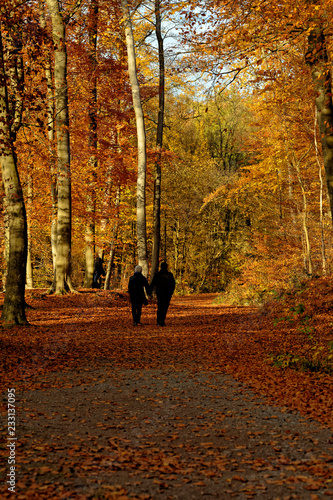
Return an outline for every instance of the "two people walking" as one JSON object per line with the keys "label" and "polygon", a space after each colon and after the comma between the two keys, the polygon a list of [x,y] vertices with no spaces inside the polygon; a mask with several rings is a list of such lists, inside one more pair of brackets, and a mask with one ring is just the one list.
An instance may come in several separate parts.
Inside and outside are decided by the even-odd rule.
{"label": "two people walking", "polygon": [[161,326],[165,326],[165,320],[170,301],[175,289],[175,281],[172,273],[168,271],[168,267],[166,263],[162,262],[160,269],[161,270],[154,275],[150,288],[146,279],[142,274],[142,266],[135,266],[134,274],[130,277],[128,287],[132,308],[133,322],[134,326],[142,324],[140,323],[142,308],[143,304],[147,305],[147,296],[151,296],[154,289],[156,290],[157,302],[157,325]]}

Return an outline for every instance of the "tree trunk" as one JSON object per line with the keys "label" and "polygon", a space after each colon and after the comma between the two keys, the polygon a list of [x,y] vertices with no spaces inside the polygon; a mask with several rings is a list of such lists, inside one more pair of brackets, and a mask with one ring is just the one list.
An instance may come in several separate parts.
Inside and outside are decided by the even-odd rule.
{"label": "tree trunk", "polygon": [[158,270],[160,247],[160,216],[161,194],[161,151],[163,143],[164,108],[165,94],[165,76],[164,53],[163,40],[161,30],[160,0],[155,0],[156,35],[158,41],[159,57],[159,103],[158,118],[156,142],[157,150],[157,157],[155,163],[154,199],[153,214],[153,222],[154,226],[153,233],[152,263],[151,272],[151,280]]}
{"label": "tree trunk", "polygon": [[116,200],[116,219],[113,226],[112,238],[110,248],[109,258],[105,280],[104,285],[104,289],[107,290],[110,288],[110,282],[115,253],[116,243],[117,237],[118,235],[119,217],[120,191],[119,185],[117,189]]}
{"label": "tree trunk", "polygon": [[[6,83],[6,76],[4,62],[2,40],[2,27],[0,24],[0,139],[0,148],[2,177],[5,192],[9,231],[9,254],[7,264],[7,277],[5,298],[2,312],[1,321],[4,326],[22,325],[27,324],[25,312],[25,292],[26,270],[27,248],[27,227],[24,200],[17,168],[15,152],[13,146],[16,133],[11,130],[9,124],[9,118],[8,97]],[[23,75],[22,69],[17,67],[17,75]],[[14,109],[19,109],[16,105]]]}
{"label": "tree trunk", "polygon": [[318,168],[318,172],[320,184],[319,206],[320,214],[320,221],[321,243],[322,265],[322,269],[323,275],[327,275],[327,264],[325,243],[324,224],[323,201],[324,185],[322,171],[323,167],[322,163],[319,158],[318,146],[317,141],[317,116],[315,116],[314,135],[314,141],[315,147],[316,157]]}
{"label": "tree trunk", "polygon": [[304,237],[304,247],[305,257],[304,262],[306,263],[305,267],[305,271],[311,276],[313,273],[313,267],[311,253],[311,247],[308,228],[308,210],[307,195],[305,187],[301,176],[300,167],[300,160],[295,159],[293,163],[297,174],[297,178],[301,189],[303,202],[303,208],[301,216],[302,216],[302,225]]}
{"label": "tree trunk", "polygon": [[[6,205],[6,199],[4,195],[3,201],[4,223],[4,253],[3,258],[4,256],[4,261],[7,263],[9,259],[9,228],[8,213]],[[2,276],[2,281],[3,289],[4,293],[6,289],[7,273],[7,264],[4,268]]]}
{"label": "tree trunk", "polygon": [[65,24],[59,8],[59,4],[58,0],[47,0],[47,4],[50,12],[52,23],[52,31],[54,46],[55,101],[56,113],[57,150],[58,164],[57,186],[58,192],[57,223],[56,279],[56,293],[61,294],[69,290],[74,291],[70,280],[71,268],[71,186],[70,153],[69,123],[68,108],[67,77],[67,60]]}
{"label": "tree trunk", "polygon": [[317,20],[317,25],[311,28],[308,38],[308,51],[306,55],[306,61],[311,69],[312,79],[317,96],[315,100],[316,104],[318,124],[319,128],[322,146],[327,185],[330,203],[331,214],[333,218],[333,117],[332,88],[331,84],[332,74],[327,52],[325,35],[320,20]]}
{"label": "tree trunk", "polygon": [[180,253],[179,249],[180,245],[180,221],[178,216],[174,224],[173,242],[174,244],[174,269],[175,277],[178,277],[178,273]]}
{"label": "tree trunk", "polygon": [[142,267],[142,274],[147,277],[148,273],[147,245],[146,236],[146,137],[143,110],[141,102],[139,85],[137,77],[136,64],[136,60],[133,34],[130,13],[127,0],[121,0],[122,11],[123,15],[126,40],[128,61],[128,68],[132,92],[133,103],[136,119],[138,154],[137,192],[137,234],[138,262]]}
{"label": "tree trunk", "polygon": [[89,142],[90,158],[89,163],[90,169],[88,173],[90,179],[88,189],[86,205],[86,211],[87,217],[85,235],[85,277],[84,286],[90,289],[93,285],[94,264],[95,256],[95,220],[96,198],[97,153],[98,140],[97,133],[97,120],[96,116],[97,110],[97,34],[98,8],[98,0],[91,0],[90,6],[89,39],[89,51],[90,69],[92,77],[91,84],[89,106]]}
{"label": "tree trunk", "polygon": [[31,223],[29,219],[29,215],[30,215],[33,208],[33,181],[31,169],[29,169],[28,174],[28,185],[27,208],[28,215],[27,220],[27,254],[26,277],[26,282],[27,288],[33,288],[33,278],[32,257],[32,247],[31,226],[30,228]]}
{"label": "tree trunk", "polygon": [[[45,75],[47,87],[47,105],[46,109],[49,150],[51,154],[51,166],[50,170],[51,176],[51,190],[52,210],[51,233],[51,247],[54,279],[49,292],[54,294],[56,287],[55,279],[56,275],[56,258],[57,236],[57,162],[56,153],[54,150],[54,144],[55,132],[54,121],[55,115],[54,90],[52,76],[50,51],[48,51],[46,56],[45,69]],[[44,7],[42,0],[40,0],[39,4],[40,24],[43,30],[46,26]]]}

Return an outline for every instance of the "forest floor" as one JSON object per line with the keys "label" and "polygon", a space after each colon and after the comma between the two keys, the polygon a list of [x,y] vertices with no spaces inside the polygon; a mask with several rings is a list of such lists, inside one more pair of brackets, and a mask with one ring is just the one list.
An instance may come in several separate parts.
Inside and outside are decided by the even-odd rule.
{"label": "forest floor", "polygon": [[[329,279],[319,279],[309,283],[262,308],[218,305],[215,294],[172,298],[165,329],[155,325],[156,303],[151,303],[143,309],[142,326],[133,327],[128,299],[124,293],[82,290],[79,295],[42,297],[40,290],[27,292],[29,327],[2,330],[0,338],[1,388],[3,396],[1,433],[2,437],[0,498],[25,499],[198,499],[203,498],[232,499],[306,499],[333,498],[333,430],[332,355],[333,296]],[[15,408],[15,430],[7,427],[8,407]],[[11,479],[15,493],[8,491]],[[15,459],[15,469],[10,469],[10,462]]]}

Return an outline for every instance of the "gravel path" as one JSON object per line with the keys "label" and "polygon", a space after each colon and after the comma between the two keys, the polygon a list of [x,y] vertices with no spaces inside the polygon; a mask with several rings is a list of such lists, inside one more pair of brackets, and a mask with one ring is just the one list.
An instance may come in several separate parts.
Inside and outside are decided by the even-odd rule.
{"label": "gravel path", "polygon": [[[333,432],[289,409],[271,406],[229,376],[213,372],[191,373],[186,371],[156,370],[123,370],[106,364],[103,369],[96,370],[88,368],[83,372],[56,373],[43,377],[44,385],[42,389],[17,394],[17,452],[16,499],[42,498],[157,499],[180,499],[185,500],[206,498],[231,499],[302,499],[333,498]],[[4,482],[0,486],[0,498],[11,497]],[[55,380],[61,381],[59,388],[51,387]],[[8,466],[1,469],[5,473]]]}

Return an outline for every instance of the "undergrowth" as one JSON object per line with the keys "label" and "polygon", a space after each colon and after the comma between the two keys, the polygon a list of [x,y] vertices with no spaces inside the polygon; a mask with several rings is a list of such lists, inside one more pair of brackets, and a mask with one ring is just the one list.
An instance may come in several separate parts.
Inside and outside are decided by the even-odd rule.
{"label": "undergrowth", "polygon": [[288,324],[295,329],[298,337],[294,347],[291,351],[272,353],[269,356],[268,360],[272,365],[282,369],[291,369],[303,371],[329,373],[333,373],[333,340],[322,339],[317,333],[314,324],[314,317],[311,312],[307,312],[304,303],[299,303],[290,307],[287,315],[273,319],[273,325],[278,328],[281,323]]}

